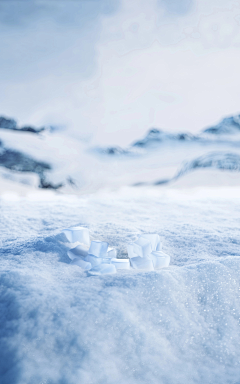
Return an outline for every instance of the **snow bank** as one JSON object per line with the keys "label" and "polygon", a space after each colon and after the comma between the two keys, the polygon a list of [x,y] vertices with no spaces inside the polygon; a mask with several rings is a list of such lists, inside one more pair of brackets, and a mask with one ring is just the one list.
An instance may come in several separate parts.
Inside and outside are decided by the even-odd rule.
{"label": "snow bank", "polygon": [[[216,190],[215,195],[180,196],[155,190],[127,189],[118,194],[105,193],[81,198],[59,197],[48,201],[39,199],[0,200],[0,229],[1,233],[0,264],[0,352],[0,384],[37,384],[42,383],[63,384],[165,384],[208,383],[229,384],[238,383],[240,366],[239,333],[240,309],[239,299],[240,277],[239,198],[219,198]],[[139,235],[152,232],[161,234],[164,239],[163,249],[171,256],[171,267],[157,271],[145,272],[123,270],[114,275],[89,276],[77,266],[73,265],[67,255],[67,249],[59,232],[73,224],[89,228],[93,238],[105,241],[119,250],[118,257],[126,258],[126,243],[136,240]]]}
{"label": "snow bank", "polygon": [[32,261],[31,268],[18,269],[14,268],[7,272],[1,274],[1,349],[4,353],[1,358],[1,383],[35,384],[41,382],[64,383],[73,384],[77,382],[99,384],[138,383],[232,383],[239,379],[240,354],[239,349],[239,275],[240,257],[231,257],[217,262],[208,262],[186,267],[175,267],[157,272],[130,274],[85,278],[77,269],[73,271],[71,266],[60,264],[57,268],[46,271],[46,266]]}

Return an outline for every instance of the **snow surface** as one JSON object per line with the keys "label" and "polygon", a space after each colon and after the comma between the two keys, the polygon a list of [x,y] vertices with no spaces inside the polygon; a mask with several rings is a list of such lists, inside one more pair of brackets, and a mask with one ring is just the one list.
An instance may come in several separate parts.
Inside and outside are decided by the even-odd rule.
{"label": "snow surface", "polygon": [[[1,354],[0,365],[1,384],[147,384],[206,383],[231,384],[240,382],[240,277],[239,273],[240,261],[240,187],[223,187],[181,189],[148,187],[138,188],[124,188],[117,192],[105,191],[83,196],[60,196],[53,193],[29,194],[25,199],[12,194],[3,195],[0,201],[1,260],[0,345]],[[91,276],[72,263],[67,255],[68,248],[64,243],[61,230],[71,226],[89,227],[91,238],[109,242],[109,246],[116,247],[120,258],[127,258],[126,244],[137,239],[138,235],[146,233],[158,233],[163,244],[163,251],[171,256],[171,263],[168,268],[157,271],[147,272],[120,270],[115,275]]]}

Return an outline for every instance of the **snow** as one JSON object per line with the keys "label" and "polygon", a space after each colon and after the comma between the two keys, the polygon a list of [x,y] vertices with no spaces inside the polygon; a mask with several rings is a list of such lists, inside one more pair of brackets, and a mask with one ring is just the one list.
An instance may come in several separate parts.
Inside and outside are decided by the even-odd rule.
{"label": "snow", "polygon": [[81,259],[79,257],[72,259],[71,265],[76,265],[84,270],[90,270],[92,267],[91,263]]}
{"label": "snow", "polygon": [[90,276],[96,276],[101,275],[112,274],[116,273],[116,268],[114,264],[108,264],[102,263],[104,264],[100,264],[90,269],[88,272]]}
{"label": "snow", "polygon": [[[1,259],[1,309],[0,313],[1,351],[0,375],[2,384],[16,383],[21,384],[56,383],[113,384],[206,383],[231,384],[239,381],[239,367],[240,363],[239,336],[240,307],[239,302],[240,279],[239,274],[240,261],[239,204],[240,189],[236,187],[185,189],[187,190],[148,188],[125,188],[118,192],[105,191],[82,197],[48,194],[30,195],[26,198],[3,196],[0,201]],[[150,272],[135,270],[117,270],[117,274],[92,276],[71,262],[67,255],[68,248],[60,234],[63,229],[73,225],[88,228],[92,237],[105,241],[118,250],[118,257],[126,259],[127,253],[126,244],[146,233],[158,233],[163,243],[164,252],[171,256],[171,265],[167,268]]]}
{"label": "snow", "polygon": [[[120,150],[93,151],[90,144],[81,142],[64,131],[44,132],[38,135],[2,130],[0,156],[19,151],[33,164],[46,162],[46,178],[53,184],[64,182],[64,186],[57,191],[38,190],[39,178],[38,173],[7,168],[1,162],[0,173],[0,290],[0,380],[1,384],[149,384],[172,384],[201,383],[235,384],[239,382],[240,357],[239,344],[240,307],[239,303],[240,279],[240,243],[239,220],[240,214],[239,143],[237,134],[232,134],[230,139],[225,137],[225,131],[219,135],[204,133],[196,137],[177,135],[166,136],[163,132],[156,130],[146,136],[148,145]],[[234,121],[230,119],[223,123],[232,125]]]}

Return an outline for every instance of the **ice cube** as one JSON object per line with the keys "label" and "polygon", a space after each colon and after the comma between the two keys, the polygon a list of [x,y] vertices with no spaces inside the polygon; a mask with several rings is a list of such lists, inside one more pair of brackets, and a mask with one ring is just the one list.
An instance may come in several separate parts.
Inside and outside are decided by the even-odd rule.
{"label": "ice cube", "polygon": [[162,243],[159,239],[158,245],[157,243],[156,251],[161,251],[162,249]]}
{"label": "ice cube", "polygon": [[111,261],[112,264],[115,265],[115,266],[117,270],[120,269],[130,269],[130,264],[129,259],[121,259],[113,258]]}
{"label": "ice cube", "polygon": [[88,254],[86,258],[84,259],[88,262],[91,263],[92,267],[94,267],[102,263],[103,261],[103,259],[99,257],[96,257],[92,255]]}
{"label": "ice cube", "polygon": [[134,253],[133,248],[133,243],[129,243],[127,246],[128,256],[130,258],[138,256]]}
{"label": "ice cube", "polygon": [[90,270],[92,267],[91,263],[87,262],[82,260],[82,259],[78,257],[76,258],[75,259],[71,261],[71,265],[76,265],[83,269],[84,270]]}
{"label": "ice cube", "polygon": [[107,254],[107,258],[116,258],[117,254],[117,252],[115,248],[108,248]]}
{"label": "ice cube", "polygon": [[139,256],[130,259],[131,266],[135,269],[139,269],[148,271],[152,271],[154,270],[152,260],[151,260],[148,258],[143,258]]}
{"label": "ice cube", "polygon": [[138,256],[143,257],[147,257],[152,251],[152,246],[150,241],[142,237],[139,237],[133,244],[133,252]]}
{"label": "ice cube", "polygon": [[151,253],[149,257],[150,257],[153,263],[154,269],[160,269],[164,267],[168,267],[170,262],[170,256],[160,251],[155,251]]}
{"label": "ice cube", "polygon": [[102,259],[102,263],[107,264],[111,264],[111,258],[102,258],[101,261]]}
{"label": "ice cube", "polygon": [[77,242],[89,245],[90,241],[89,235],[89,231],[87,228],[79,227],[69,227],[71,228],[64,229],[63,232],[70,243],[74,243]]}
{"label": "ice cube", "polygon": [[144,234],[140,236],[139,237],[139,238],[143,238],[146,239],[151,242],[152,247],[152,251],[156,251],[157,247],[157,246],[160,241],[159,235],[155,234]]}
{"label": "ice cube", "polygon": [[69,250],[68,251],[67,253],[70,259],[72,260],[76,257],[80,257],[83,258],[87,256],[88,255],[88,251],[89,247],[86,245],[82,244],[77,246],[76,247]]}
{"label": "ice cube", "polygon": [[116,273],[116,269],[114,265],[112,264],[101,264],[97,266],[92,268],[92,269],[88,271],[89,275],[97,275],[112,274]]}
{"label": "ice cube", "polygon": [[92,241],[90,246],[89,251],[88,253],[96,257],[100,257],[102,258],[107,257],[107,253],[108,247],[109,244],[106,242],[96,241]]}

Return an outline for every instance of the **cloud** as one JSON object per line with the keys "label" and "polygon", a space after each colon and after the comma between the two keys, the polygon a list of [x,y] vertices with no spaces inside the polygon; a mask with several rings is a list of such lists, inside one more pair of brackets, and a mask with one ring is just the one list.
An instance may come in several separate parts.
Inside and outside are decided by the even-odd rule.
{"label": "cloud", "polygon": [[159,0],[159,6],[164,8],[168,14],[173,15],[184,15],[188,13],[188,12],[192,10],[194,3],[194,1],[192,0]]}
{"label": "cloud", "polygon": [[239,8],[235,1],[227,0],[198,1],[146,0],[52,1],[45,2],[27,0],[19,2],[0,2],[0,35],[0,49],[1,53],[0,72],[1,91],[0,96],[1,113],[18,118],[22,124],[29,123],[39,125],[47,123],[64,123],[74,128],[76,134],[92,134],[99,140],[114,144],[126,144],[145,132],[152,125],[171,130],[182,130],[197,131],[209,124],[213,124],[223,116],[239,112],[238,51],[240,45]]}
{"label": "cloud", "polygon": [[82,26],[89,22],[89,20],[96,18],[101,14],[110,14],[116,11],[119,3],[118,0],[79,0],[61,1],[53,0],[49,1],[27,0],[9,0],[11,1],[2,0],[0,3],[0,23],[11,28],[27,27],[30,24],[37,21],[49,20],[55,23],[63,26],[64,25],[68,26],[68,28],[75,25]]}

